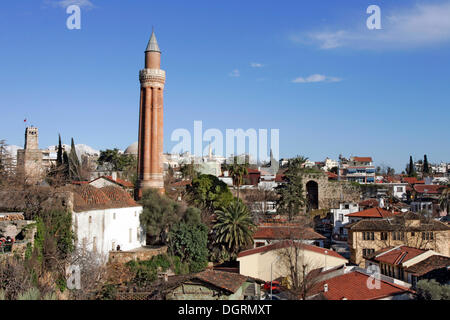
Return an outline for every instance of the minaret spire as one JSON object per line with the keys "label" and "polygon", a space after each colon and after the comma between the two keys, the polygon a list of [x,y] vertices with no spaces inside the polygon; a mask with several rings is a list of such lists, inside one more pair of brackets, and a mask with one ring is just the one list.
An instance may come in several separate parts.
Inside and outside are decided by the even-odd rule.
{"label": "minaret spire", "polygon": [[149,41],[145,52],[157,52],[161,53],[160,49],[157,42],[156,36],[152,27],[152,33]]}

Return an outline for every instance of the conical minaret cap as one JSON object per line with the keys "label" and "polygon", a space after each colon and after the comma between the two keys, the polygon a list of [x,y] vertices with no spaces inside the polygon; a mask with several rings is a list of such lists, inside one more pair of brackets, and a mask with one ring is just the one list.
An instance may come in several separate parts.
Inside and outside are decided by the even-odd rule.
{"label": "conical minaret cap", "polygon": [[158,45],[155,34],[152,30],[152,33],[149,41],[145,52],[161,52]]}

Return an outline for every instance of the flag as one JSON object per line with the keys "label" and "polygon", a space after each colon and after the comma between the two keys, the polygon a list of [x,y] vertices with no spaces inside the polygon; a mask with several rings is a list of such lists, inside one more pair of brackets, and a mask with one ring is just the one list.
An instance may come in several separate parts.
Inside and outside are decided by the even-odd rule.
{"label": "flag", "polygon": [[28,121],[26,120],[28,119],[24,119],[24,122]]}

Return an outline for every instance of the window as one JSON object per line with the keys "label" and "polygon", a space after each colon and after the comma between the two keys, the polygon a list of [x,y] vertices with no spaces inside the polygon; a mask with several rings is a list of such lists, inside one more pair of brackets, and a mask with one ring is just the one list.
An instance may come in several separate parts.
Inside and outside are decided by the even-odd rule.
{"label": "window", "polygon": [[89,216],[89,223],[92,223],[92,216]]}
{"label": "window", "polygon": [[388,240],[388,233],[386,232],[381,232],[381,240]]}
{"label": "window", "polygon": [[368,256],[374,253],[376,251],[373,249],[363,249],[363,256]]}
{"label": "window", "polygon": [[349,204],[345,204],[345,209],[349,209]]}
{"label": "window", "polygon": [[363,232],[363,240],[374,240],[374,232]]}
{"label": "window", "polygon": [[415,237],[415,232],[411,232],[411,237]]}
{"label": "window", "polygon": [[339,221],[343,221],[343,214],[339,214]]}
{"label": "window", "polygon": [[131,244],[132,240],[132,230],[130,227],[129,232],[129,241]]}

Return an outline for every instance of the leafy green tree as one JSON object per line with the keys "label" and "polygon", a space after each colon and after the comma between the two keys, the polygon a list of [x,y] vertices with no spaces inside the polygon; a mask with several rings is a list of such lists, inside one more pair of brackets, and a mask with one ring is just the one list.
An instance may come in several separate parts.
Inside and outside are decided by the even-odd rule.
{"label": "leafy green tree", "polygon": [[123,154],[119,152],[119,149],[115,148],[113,149],[108,149],[100,151],[100,155],[97,161],[100,165],[104,165],[106,163],[110,164],[113,171],[125,171],[136,166],[136,159],[133,155]]}
{"label": "leafy green tree", "polygon": [[205,269],[208,261],[208,251],[207,247],[208,241],[208,228],[203,224],[190,224],[182,222],[173,226],[169,235],[169,248],[173,254],[180,257],[182,262],[190,264],[189,265],[190,272],[199,272]]}
{"label": "leafy green tree", "polygon": [[277,212],[288,216],[288,220],[291,221],[295,215],[299,214],[301,210],[306,204],[306,200],[304,194],[302,176],[301,178],[302,167],[308,158],[300,157],[296,157],[296,158],[289,160],[288,167],[285,173],[285,182],[276,187],[276,191],[279,197],[277,201]]}
{"label": "leafy green tree", "polygon": [[42,270],[54,270],[58,271],[62,274],[64,274],[63,262],[67,259],[74,249],[74,242],[75,236],[72,229],[72,218],[71,213],[63,210],[54,210],[50,211],[42,211],[36,219],[36,232],[33,252],[30,258],[37,260]]}
{"label": "leafy green tree", "polygon": [[227,250],[232,258],[236,256],[242,248],[252,243],[253,237],[252,239],[256,227],[253,221],[250,213],[247,207],[240,201],[235,201],[220,210],[216,210],[216,219],[213,227],[213,231],[215,236],[215,243],[220,246],[223,245]]}
{"label": "leafy green tree", "polygon": [[418,300],[450,300],[450,285],[440,285],[437,281],[433,279],[429,280],[424,279],[417,282],[417,289],[416,291]]}
{"label": "leafy green tree", "polygon": [[196,170],[195,165],[193,160],[191,163],[182,164],[180,167],[180,171],[183,178],[183,179],[187,179],[192,180],[198,176],[198,172]]}
{"label": "leafy green tree", "polygon": [[229,173],[233,180],[233,184],[238,187],[237,188],[237,197],[239,200],[239,195],[240,187],[243,183],[243,177],[248,174],[248,166],[249,166],[248,162],[243,163],[245,164],[240,164],[238,160],[238,157],[234,157],[233,162],[232,164],[228,164],[226,167]]}
{"label": "leafy green tree", "polygon": [[183,217],[184,212],[180,204],[167,197],[161,195],[155,190],[150,189],[144,191],[142,198],[140,202],[143,206],[143,211],[140,217],[141,223],[146,229],[147,235],[155,242],[166,242],[168,233],[171,227],[177,223],[180,222]]}
{"label": "leafy green tree", "polygon": [[195,206],[206,210],[211,213],[220,208],[228,206],[233,200],[233,196],[230,191],[227,185],[216,177],[212,175],[200,175],[192,181],[191,185],[187,186],[187,193],[189,202]]}

